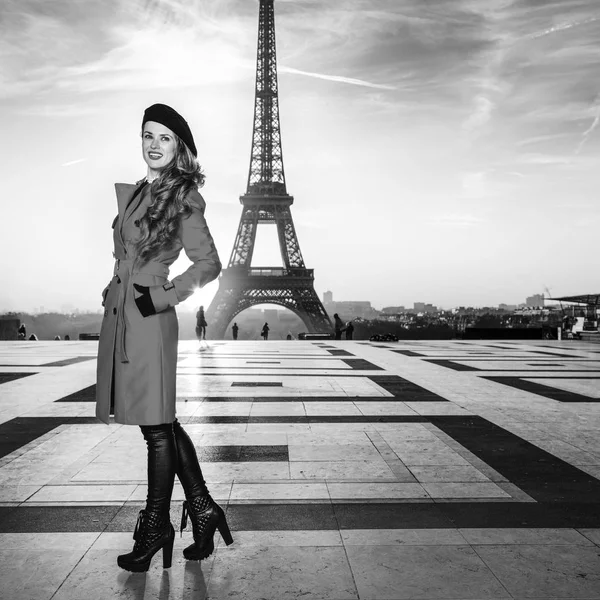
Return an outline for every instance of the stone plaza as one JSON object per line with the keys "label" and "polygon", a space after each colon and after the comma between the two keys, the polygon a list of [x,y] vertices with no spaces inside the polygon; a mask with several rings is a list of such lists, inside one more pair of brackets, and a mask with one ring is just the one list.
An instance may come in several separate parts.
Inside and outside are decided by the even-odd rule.
{"label": "stone plaza", "polygon": [[194,441],[211,494],[225,508],[235,543],[227,548],[217,532],[215,553],[202,563],[185,561],[180,551],[193,540],[190,527],[179,536],[183,491],[176,482],[170,516],[177,533],[172,568],[163,571],[160,554],[154,557],[149,573],[134,574],[118,569],[115,556],[131,550],[133,528],[146,496],[146,448],[139,427],[100,423],[95,417],[95,377],[97,342],[0,342],[0,597],[7,600],[206,599],[266,600],[537,599],[600,599],[600,345],[576,341],[472,341],[454,340],[387,343],[321,341],[179,342],[176,413]]}

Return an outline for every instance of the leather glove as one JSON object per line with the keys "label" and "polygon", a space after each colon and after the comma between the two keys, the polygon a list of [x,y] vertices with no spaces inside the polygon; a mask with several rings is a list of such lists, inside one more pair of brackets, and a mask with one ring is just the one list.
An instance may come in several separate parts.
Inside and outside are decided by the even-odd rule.
{"label": "leather glove", "polygon": [[156,310],[151,297],[149,288],[148,286],[144,286],[134,283],[133,285],[134,289],[141,295],[136,296],[134,293],[134,300],[139,310],[143,317],[151,316],[156,314]]}

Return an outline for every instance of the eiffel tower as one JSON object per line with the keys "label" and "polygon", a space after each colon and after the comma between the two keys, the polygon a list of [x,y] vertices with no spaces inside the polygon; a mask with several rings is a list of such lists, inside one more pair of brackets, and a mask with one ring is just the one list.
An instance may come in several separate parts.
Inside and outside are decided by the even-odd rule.
{"label": "eiffel tower", "polygon": [[[279,113],[274,14],[274,0],[260,0],[253,134],[249,173],[246,193],[239,198],[243,207],[240,222],[228,266],[219,277],[219,289],[206,313],[212,338],[224,339],[228,325],[238,313],[253,306],[266,303],[280,305],[292,311],[302,319],[309,332],[329,333],[333,330],[329,318],[315,291],[313,270],[305,267],[290,210],[294,198],[287,193],[282,154]],[[259,224],[276,224],[283,267],[251,267],[254,245]]]}

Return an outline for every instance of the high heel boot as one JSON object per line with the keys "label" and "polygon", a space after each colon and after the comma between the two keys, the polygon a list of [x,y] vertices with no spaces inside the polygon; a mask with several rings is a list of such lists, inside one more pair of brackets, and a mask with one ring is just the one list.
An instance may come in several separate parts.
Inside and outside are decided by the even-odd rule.
{"label": "high heel boot", "polygon": [[171,568],[174,539],[174,529],[170,522],[169,511],[174,479],[177,466],[177,450],[172,423],[140,427],[148,447],[148,492],[145,510],[140,511],[133,536],[135,543],[132,552],[117,557],[119,567],[134,572],[147,572],[152,558],[159,550],[163,549],[163,568]]}
{"label": "high heel boot", "polygon": [[175,533],[173,527],[168,518],[162,518],[158,513],[141,510],[139,514],[133,536],[135,543],[132,552],[118,556],[117,561],[119,567],[132,572],[148,572],[152,557],[160,550],[163,549],[163,568],[170,568],[172,563],[172,557]]}
{"label": "high heel boot", "polygon": [[214,550],[214,535],[217,528],[226,544],[231,545],[233,540],[224,512],[220,506],[208,495],[197,496],[185,501],[183,507],[181,525],[181,533],[186,528],[188,514],[192,522],[194,543],[183,550],[185,559],[201,561],[211,555]]}

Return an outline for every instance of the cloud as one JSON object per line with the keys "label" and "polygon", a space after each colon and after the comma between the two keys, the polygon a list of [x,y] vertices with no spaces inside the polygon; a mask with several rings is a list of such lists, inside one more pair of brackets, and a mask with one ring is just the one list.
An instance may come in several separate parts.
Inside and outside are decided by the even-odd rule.
{"label": "cloud", "polygon": [[283,66],[278,68],[278,72],[283,73],[296,74],[320,79],[354,85],[362,86],[372,88],[388,90],[395,90],[397,87],[386,84],[379,84],[366,81],[359,79],[341,76],[316,73],[304,71],[290,67]]}
{"label": "cloud", "polygon": [[56,104],[26,105],[17,107],[14,112],[19,115],[39,117],[71,118],[88,116],[100,113],[101,109],[98,105],[82,104],[73,104],[65,103],[63,104]]}
{"label": "cloud", "polygon": [[[96,61],[64,69],[62,78],[57,84],[58,89],[84,93],[148,89],[183,88],[233,82],[247,77],[254,69],[253,61],[250,61],[225,41],[217,39],[197,39],[196,32],[171,29],[148,29],[142,32],[122,27],[120,33],[121,43]],[[160,52],[156,52],[157,47],[161,48]]]}
{"label": "cloud", "polygon": [[594,16],[596,17],[591,17],[582,21],[576,21],[566,22],[525,36],[525,39],[536,39],[577,27],[595,22],[596,21],[600,20],[600,16]]}
{"label": "cloud", "polygon": [[580,153],[584,145],[600,123],[600,94],[596,97],[595,104],[595,115],[593,121],[587,130],[583,132],[581,141],[575,153],[578,154]]}
{"label": "cloud", "polygon": [[528,137],[524,139],[518,140],[514,144],[519,147],[531,145],[535,145],[544,143],[549,142],[553,142],[557,140],[566,136],[571,136],[570,132],[559,132],[551,134],[541,135]]}
{"label": "cloud", "polygon": [[66,66],[87,61],[96,55],[109,41],[106,34],[106,23],[108,19],[120,16],[113,0],[106,0],[105,4],[97,0],[88,0],[84,3],[74,3],[68,0],[54,0],[50,3],[43,3],[38,0],[3,0],[0,24],[0,99],[48,93],[60,78],[62,69]]}
{"label": "cloud", "polygon": [[481,95],[477,95],[474,101],[474,110],[467,118],[463,125],[464,129],[469,131],[473,131],[485,125],[491,118],[494,107],[495,109],[495,104],[488,97]]}
{"label": "cloud", "polygon": [[511,37],[510,30],[507,26],[510,14],[507,10],[507,2],[497,1],[490,3],[479,3],[470,5],[474,13],[478,16],[482,32],[486,32],[485,37],[487,45],[472,62],[474,67],[473,73],[469,79],[471,84],[470,89],[474,90],[474,97],[472,101],[472,110],[463,123],[463,128],[473,137],[477,136],[484,127],[492,119],[494,112],[508,92],[510,88],[503,71]]}
{"label": "cloud", "polygon": [[79,158],[81,159],[77,159],[63,163],[59,166],[63,167],[67,167],[75,165],[86,161],[87,160],[89,159],[85,158]]}
{"label": "cloud", "polygon": [[[492,157],[521,143],[548,136],[539,155],[573,153],[573,137],[582,149],[600,124],[600,106],[589,102],[599,94],[594,83],[600,74],[595,31],[600,17],[592,13],[596,0],[571,0],[568,11],[563,2],[523,0],[518,3],[507,0],[406,0],[345,0],[341,4],[319,0],[281,0],[276,3],[277,48],[280,74],[297,76],[294,92],[309,93],[301,77],[343,84],[328,89],[332,105],[343,98],[348,106],[365,108],[369,115],[385,115],[414,134],[440,126],[446,140],[448,131],[459,125],[464,133],[462,152],[479,149],[478,162],[468,170],[489,172],[491,165],[510,163],[507,157]],[[25,99],[11,104],[13,114],[55,117],[92,114],[111,93],[180,89],[183,94],[196,87],[226,85],[252,79],[255,72],[257,3],[244,0],[86,0],[85,6],[68,0],[53,0],[53,11],[41,12],[39,0],[5,0],[11,8],[11,28],[1,25],[0,57],[7,66],[0,73],[0,96]],[[562,30],[561,44],[542,41]],[[557,149],[562,137],[571,147]],[[59,40],[48,49],[47,39]],[[583,132],[580,121],[590,118]]]}
{"label": "cloud", "polygon": [[552,166],[565,165],[571,163],[571,157],[567,156],[553,155],[537,153],[527,153],[519,156],[518,162],[523,165],[543,165]]}
{"label": "cloud", "polygon": [[[474,67],[472,74],[465,77],[464,88],[473,92],[470,112],[462,123],[471,140],[492,132],[498,144],[498,131],[501,127],[534,138],[543,135],[574,135],[577,121],[589,114],[589,98],[597,96],[597,89],[590,89],[600,74],[600,62],[597,55],[600,15],[595,0],[573,0],[568,3],[557,1],[522,0],[514,2],[500,0],[496,2],[471,2],[472,9],[481,19],[481,26],[489,45],[473,56],[471,63]],[[562,33],[559,43],[552,35]],[[597,114],[595,110],[592,118],[594,122]]]}
{"label": "cloud", "polygon": [[[217,3],[209,1],[192,5],[174,0],[125,2],[108,0],[103,4],[95,0],[69,7],[73,3],[57,1],[50,16],[43,14],[36,2],[25,0],[21,4],[8,0],[12,7],[8,24],[0,23],[0,99],[35,95],[41,98],[59,91],[85,93],[208,85],[236,80],[254,69],[254,60],[246,51],[248,43],[255,47],[255,27],[243,26],[244,17],[223,15],[216,10]],[[222,7],[232,2],[223,0]]]}

